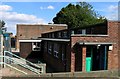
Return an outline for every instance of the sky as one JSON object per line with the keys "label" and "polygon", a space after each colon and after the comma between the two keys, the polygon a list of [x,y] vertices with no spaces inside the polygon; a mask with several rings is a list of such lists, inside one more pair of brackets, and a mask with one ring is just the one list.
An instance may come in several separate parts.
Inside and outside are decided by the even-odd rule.
{"label": "sky", "polygon": [[[7,27],[7,31],[10,32],[12,32],[15,36],[16,34],[16,24],[45,24],[52,23],[52,20],[61,9],[62,8],[66,6],[70,3],[76,4],[74,3],[77,3],[72,1],[70,2],[46,2],[48,1],[44,2],[35,1],[27,2],[29,1],[23,2],[25,1],[21,2],[9,1],[10,2],[6,1],[2,2],[1,0],[0,5],[0,19],[4,20],[6,24],[5,26]],[[93,7],[93,8],[96,12],[102,16],[106,17],[109,20],[118,20],[118,6],[119,6],[117,1],[115,2],[87,2],[90,3]]]}

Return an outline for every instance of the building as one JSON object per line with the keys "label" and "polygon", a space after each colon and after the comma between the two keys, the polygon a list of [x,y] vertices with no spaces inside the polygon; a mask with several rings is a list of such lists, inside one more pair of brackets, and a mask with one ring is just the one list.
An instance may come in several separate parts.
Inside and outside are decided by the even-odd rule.
{"label": "building", "polygon": [[18,24],[17,26],[17,30],[16,45],[16,51],[17,49],[20,53],[20,56],[24,58],[28,58],[29,55],[34,52],[35,54],[36,52],[36,55],[42,56],[40,55],[39,54],[39,53],[41,49],[41,40],[39,40],[36,38],[41,37],[42,32],[43,33],[55,31],[60,30],[67,29],[67,25],[65,24],[45,24],[47,25],[43,24],[45,25],[35,24]]}
{"label": "building", "polygon": [[101,70],[116,70],[116,71],[120,69],[120,62],[119,64],[120,56],[120,26],[119,28],[120,22],[116,21],[108,21],[107,24],[98,24],[90,26],[88,26],[84,28],[78,28],[67,30],[62,30],[46,33],[42,34],[42,37],[38,39],[41,40],[42,40],[42,50],[44,59],[48,65],[49,64],[52,68],[53,67],[55,71],[53,72],[64,72],[66,71],[71,72],[80,71],[85,72]]}
{"label": "building", "polygon": [[[46,61],[47,65],[48,65],[54,69],[52,70],[56,70],[54,72],[69,71],[70,71],[70,53],[71,49],[70,44],[70,36],[68,30],[58,30],[60,31],[56,31],[42,34],[42,37],[38,39],[42,40],[41,44],[42,44],[43,47],[41,48],[43,53],[43,59]],[[51,61],[48,61],[49,60]]]}

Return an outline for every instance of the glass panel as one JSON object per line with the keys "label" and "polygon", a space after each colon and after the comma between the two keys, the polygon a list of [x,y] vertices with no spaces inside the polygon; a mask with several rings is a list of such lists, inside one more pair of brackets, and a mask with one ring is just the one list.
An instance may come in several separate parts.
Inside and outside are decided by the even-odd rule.
{"label": "glass panel", "polygon": [[86,34],[86,29],[83,29],[82,32],[82,34]]}
{"label": "glass panel", "polygon": [[57,43],[54,43],[54,56],[58,58],[59,57],[58,53],[59,55],[59,47]]}

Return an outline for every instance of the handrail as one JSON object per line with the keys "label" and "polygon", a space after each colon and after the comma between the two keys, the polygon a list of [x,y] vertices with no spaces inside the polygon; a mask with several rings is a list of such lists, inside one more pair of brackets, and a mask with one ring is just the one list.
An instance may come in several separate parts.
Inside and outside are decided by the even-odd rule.
{"label": "handrail", "polygon": [[27,75],[28,73],[25,72],[19,69],[8,64],[4,62],[0,62],[0,64],[4,64],[14,69]]}
{"label": "handrail", "polygon": [[[42,74],[43,70],[44,67],[43,66],[39,66],[35,64],[34,64],[31,62],[27,60],[16,55],[8,51],[4,51],[4,56],[5,54],[4,58],[7,58],[9,60],[10,60],[10,62],[14,61],[15,64],[15,61],[18,65],[22,65],[21,66],[26,68],[38,74],[40,74],[40,71]],[[23,61],[19,62],[17,60],[13,59],[11,58],[13,57],[6,56],[8,54],[12,56],[21,60]],[[28,63],[26,64],[22,63],[24,62]],[[40,69],[41,67],[41,71],[37,69]],[[8,58],[6,57],[10,57]]]}
{"label": "handrail", "polygon": [[41,67],[35,64],[34,64],[27,60],[23,59],[23,58],[16,55],[8,51],[4,51],[4,53],[8,53],[24,61],[30,64],[31,65],[32,65],[38,68],[42,68]]}
{"label": "handrail", "polygon": [[[7,59],[8,60],[11,62],[17,63],[19,65],[32,71],[38,74],[40,74],[39,71],[38,69],[37,71],[37,69],[30,66],[21,62],[16,61],[11,58],[12,57],[6,56],[0,56],[0,57],[4,57],[5,61]],[[3,62],[5,63],[7,62]]]}

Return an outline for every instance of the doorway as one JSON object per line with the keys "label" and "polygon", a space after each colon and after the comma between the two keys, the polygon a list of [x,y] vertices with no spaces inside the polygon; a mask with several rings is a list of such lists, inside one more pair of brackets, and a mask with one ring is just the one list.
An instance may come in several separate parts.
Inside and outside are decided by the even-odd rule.
{"label": "doorway", "polygon": [[93,60],[92,56],[93,52],[92,48],[93,50],[92,46],[87,46],[86,55],[86,71],[88,72],[92,70],[92,58]]}
{"label": "doorway", "polygon": [[107,65],[108,59],[107,61],[108,57],[108,46],[104,45],[88,45],[90,46],[85,46],[87,47],[86,54],[86,70],[87,72],[91,71],[102,70],[107,70]]}

